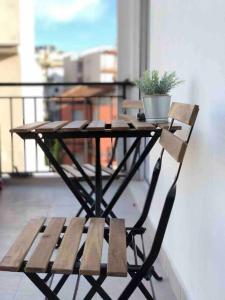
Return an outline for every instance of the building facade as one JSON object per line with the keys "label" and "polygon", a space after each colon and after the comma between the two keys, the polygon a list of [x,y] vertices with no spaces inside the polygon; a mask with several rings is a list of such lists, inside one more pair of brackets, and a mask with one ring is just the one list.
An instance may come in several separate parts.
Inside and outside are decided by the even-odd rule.
{"label": "building facade", "polygon": [[[115,97],[116,89],[111,86],[87,86],[66,87],[68,88],[60,95],[64,98],[62,103],[68,103],[62,105],[61,108],[60,114],[63,119],[70,120],[101,120],[108,122],[117,118],[117,107],[118,99]],[[115,48],[103,47],[105,48],[92,49],[79,56],[71,55],[64,58],[64,78],[65,82],[94,82],[98,83],[105,82],[112,82],[116,80],[117,76],[117,52]],[[95,161],[94,146],[90,140],[88,143],[81,140],[79,140],[69,146],[73,151],[79,157],[80,161],[92,163]],[[101,162],[105,167],[110,160],[112,149],[112,141],[109,139],[104,139],[101,146],[102,152]],[[63,163],[67,163],[65,159]]]}
{"label": "building facade", "polygon": [[[34,50],[34,12],[33,1],[19,0],[0,0],[0,82],[28,82],[41,81],[42,77],[39,69],[35,61]],[[36,120],[43,120],[43,98],[40,102],[39,100],[35,110],[34,103],[30,99],[25,98],[32,95],[43,96],[42,88],[38,87],[0,87],[0,94],[0,125],[1,147],[1,171],[4,172],[28,171],[34,168],[32,160],[36,154],[35,146],[28,142],[25,146],[21,140],[17,137],[10,137],[9,129],[23,123],[23,121],[27,123]],[[42,154],[40,154],[39,165],[40,168],[44,167]],[[24,156],[24,151],[29,151],[29,156]],[[36,118],[33,114],[36,109]]]}
{"label": "building facade", "polygon": [[117,76],[117,52],[115,48],[107,47],[102,48],[92,49],[86,52],[79,56],[73,55],[65,57],[64,62],[64,78],[65,82],[112,82],[116,80]]}

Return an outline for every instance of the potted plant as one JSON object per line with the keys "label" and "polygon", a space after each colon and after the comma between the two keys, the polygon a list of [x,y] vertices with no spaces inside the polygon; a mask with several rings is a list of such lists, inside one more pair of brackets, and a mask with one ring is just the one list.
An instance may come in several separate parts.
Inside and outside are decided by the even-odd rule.
{"label": "potted plant", "polygon": [[175,72],[170,73],[166,72],[160,77],[159,73],[156,69],[151,72],[147,71],[144,72],[142,77],[138,81],[137,79],[135,83],[139,88],[142,94],[142,98],[145,116],[146,121],[158,123],[168,122],[168,115],[170,107],[171,97],[168,93],[175,87],[182,82],[176,76]]}

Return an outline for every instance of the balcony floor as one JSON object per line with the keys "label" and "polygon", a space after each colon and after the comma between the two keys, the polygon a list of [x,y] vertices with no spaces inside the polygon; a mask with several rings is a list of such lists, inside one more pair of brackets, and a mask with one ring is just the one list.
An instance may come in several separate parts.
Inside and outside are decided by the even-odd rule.
{"label": "balcony floor", "polygon": [[[22,228],[31,217],[44,216],[50,217],[55,216],[60,216],[73,217],[79,206],[70,192],[59,178],[51,177],[47,179],[39,176],[38,178],[18,179],[5,179],[2,192],[0,192],[0,259],[4,254]],[[17,299],[18,300],[27,300],[32,298],[32,300],[43,299],[45,298],[34,285],[29,280],[24,274],[16,273],[0,272],[0,299],[5,300]],[[133,194],[129,188],[123,193],[122,197],[116,206],[115,212],[118,212],[118,216],[125,218],[127,227],[135,221],[138,215],[138,211]],[[160,274],[164,276],[164,281],[159,283],[153,279],[157,300],[175,300],[175,297],[165,276],[162,271],[159,263],[156,263],[156,269]],[[117,299],[120,292],[129,280],[129,276],[128,279],[111,278],[106,280],[103,286],[113,299]],[[71,276],[59,294],[60,299],[71,299],[75,285],[76,276]],[[89,288],[89,285],[84,278],[81,278],[77,299],[82,299]],[[135,182],[137,189],[135,188],[137,195],[140,198],[144,183],[140,182]],[[145,299],[141,293],[137,290],[130,299]],[[102,299],[97,294],[93,299]],[[117,183],[115,183],[111,190],[116,189]],[[145,284],[149,288],[149,281]]]}

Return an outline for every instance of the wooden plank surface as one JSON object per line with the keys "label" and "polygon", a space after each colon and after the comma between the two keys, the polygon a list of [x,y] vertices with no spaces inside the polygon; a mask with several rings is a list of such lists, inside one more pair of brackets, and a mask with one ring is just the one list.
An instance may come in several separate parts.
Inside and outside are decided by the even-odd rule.
{"label": "wooden plank surface", "polygon": [[69,132],[78,131],[85,127],[86,124],[87,126],[88,122],[87,120],[84,120],[80,121],[74,121],[67,124],[59,130],[64,132],[65,131]]}
{"label": "wooden plank surface", "polygon": [[50,122],[48,121],[39,121],[41,122],[37,122],[26,124],[23,125],[9,130],[11,131],[9,132],[19,133],[28,132],[33,130]]}
{"label": "wooden plank surface", "polygon": [[186,104],[184,103],[173,102],[170,109],[169,116],[170,117],[187,124],[191,126],[195,124],[194,123],[197,117],[199,109],[199,106],[197,105]]}
{"label": "wooden plank surface", "polygon": [[136,116],[135,116],[128,114],[120,114],[119,117],[119,119],[127,121],[129,123],[132,121],[137,121],[137,120]]}
{"label": "wooden plank surface", "polygon": [[110,221],[109,242],[108,263],[107,268],[107,274],[110,276],[126,277],[127,275],[127,269],[126,238],[125,223],[124,219],[111,219]]}
{"label": "wooden plank surface", "polygon": [[122,101],[122,108],[125,109],[143,109],[143,105],[142,101],[138,100],[139,101],[135,100],[126,100]]}
{"label": "wooden plank surface", "polygon": [[162,147],[178,162],[182,162],[184,157],[187,146],[187,143],[169,131],[165,129],[163,129],[159,141]]}
{"label": "wooden plank surface", "polygon": [[113,131],[128,130],[131,128],[129,126],[125,120],[113,120],[112,123],[111,127]]}
{"label": "wooden plank surface", "polygon": [[146,122],[132,121],[132,123],[135,128],[135,129],[140,130],[152,130],[156,128],[157,127],[153,124]]}
{"label": "wooden plank surface", "polygon": [[112,168],[108,167],[106,167],[102,166],[102,170],[108,174],[111,175],[115,172],[114,171]]}
{"label": "wooden plank surface", "polygon": [[9,271],[14,271],[14,272],[18,271],[33,242],[45,221],[45,218],[39,218],[35,219],[31,219],[27,225],[26,225],[21,233],[13,244],[8,251],[0,263],[0,270]]}
{"label": "wooden plank surface", "polygon": [[26,273],[27,272],[45,272],[47,268],[50,259],[61,232],[64,224],[66,220],[65,218],[51,218],[38,244],[30,258],[25,268]]}
{"label": "wooden plank surface", "polygon": [[[102,170],[104,171],[110,175],[112,175],[115,171],[115,170],[109,167],[106,167],[102,166]],[[120,173],[116,176],[118,177],[125,176],[125,173],[123,172],[118,172]]]}
{"label": "wooden plank surface", "polygon": [[68,226],[59,249],[54,263],[52,268],[52,272],[55,273],[71,274],[73,271],[74,265],[79,247],[80,241],[82,235],[83,229],[85,222],[85,218],[78,218],[74,217],[70,222],[69,226]]}
{"label": "wooden plank surface", "polygon": [[81,178],[82,176],[80,172],[72,165],[70,165],[62,164],[61,166],[63,169],[69,176],[69,177],[73,176],[71,177]]}
{"label": "wooden plank surface", "polygon": [[61,128],[69,122],[67,121],[57,121],[53,122],[50,122],[44,125],[39,127],[36,129],[34,130],[37,132],[41,132],[39,133],[46,132],[53,132]]}
{"label": "wooden plank surface", "polygon": [[[157,124],[157,128],[158,127],[162,129],[169,129],[170,125],[170,122],[165,123]],[[180,130],[183,128],[179,125],[175,124],[174,123],[170,131],[173,130]]]}
{"label": "wooden plank surface", "polygon": [[100,268],[102,252],[103,243],[104,227],[105,219],[101,218],[90,218],[90,223],[85,244],[80,270],[80,274],[85,275],[99,275],[100,273]]}
{"label": "wooden plank surface", "polygon": [[91,131],[104,130],[105,128],[105,123],[102,121],[92,121],[87,127],[87,129]]}
{"label": "wooden plank surface", "polygon": [[[88,170],[92,172],[93,172],[93,173],[95,177],[95,172],[96,170],[95,165],[93,165],[86,163],[88,164],[83,164],[84,169],[85,167],[85,173],[87,169]],[[102,168],[101,172],[103,177],[107,176],[108,178],[109,174],[109,173],[104,171]]]}

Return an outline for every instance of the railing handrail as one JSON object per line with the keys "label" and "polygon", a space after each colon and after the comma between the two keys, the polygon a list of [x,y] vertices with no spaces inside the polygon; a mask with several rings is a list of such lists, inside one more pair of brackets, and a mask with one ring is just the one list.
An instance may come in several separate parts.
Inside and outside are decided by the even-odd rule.
{"label": "railing handrail", "polygon": [[15,86],[56,86],[54,85],[63,86],[73,86],[71,85],[87,86],[105,85],[107,86],[111,85],[124,86],[133,86],[134,84],[134,83],[128,80],[126,80],[124,81],[105,82],[0,82],[0,87]]}

